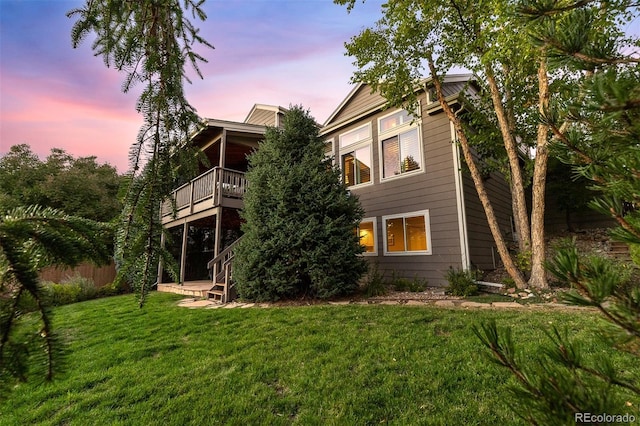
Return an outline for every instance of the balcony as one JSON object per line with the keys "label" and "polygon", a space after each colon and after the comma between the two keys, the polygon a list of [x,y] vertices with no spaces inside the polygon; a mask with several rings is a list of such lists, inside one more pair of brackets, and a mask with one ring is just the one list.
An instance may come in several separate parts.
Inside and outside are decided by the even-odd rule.
{"label": "balcony", "polygon": [[242,208],[242,199],[247,187],[247,182],[244,172],[218,167],[211,169],[173,191],[171,197],[175,200],[177,213],[175,219],[172,215],[171,201],[165,201],[161,210],[163,224],[197,213],[220,206],[236,208]]}

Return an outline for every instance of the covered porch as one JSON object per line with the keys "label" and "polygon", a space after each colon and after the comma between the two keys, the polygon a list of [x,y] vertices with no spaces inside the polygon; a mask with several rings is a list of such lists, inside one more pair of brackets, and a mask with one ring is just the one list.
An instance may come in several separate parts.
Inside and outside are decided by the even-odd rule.
{"label": "covered porch", "polygon": [[[172,256],[178,267],[179,273],[177,282],[165,269],[163,264],[159,264],[158,277],[158,291],[163,284],[186,287],[191,286],[204,286],[207,282],[209,291],[214,284],[214,269],[210,265],[211,261],[225,252],[241,235],[241,220],[237,209],[219,206],[200,214],[192,215],[169,222],[165,225],[166,231],[163,237],[163,244]],[[172,287],[164,287],[168,289]]]}

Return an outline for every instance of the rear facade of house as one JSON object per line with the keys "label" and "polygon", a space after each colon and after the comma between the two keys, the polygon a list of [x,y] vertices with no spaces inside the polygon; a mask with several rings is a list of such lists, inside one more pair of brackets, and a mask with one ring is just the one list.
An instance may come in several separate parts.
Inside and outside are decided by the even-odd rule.
{"label": "rear facade of house", "polygon": [[[451,123],[429,93],[428,80],[423,89],[418,91],[419,109],[410,113],[400,108],[387,108],[385,100],[365,85],[357,85],[327,120],[320,132],[326,141],[327,153],[341,169],[343,180],[351,194],[358,197],[365,211],[365,217],[358,230],[367,260],[377,263],[386,276],[427,279],[429,285],[442,286],[447,284],[445,276],[449,268],[493,270],[499,261],[483,210],[471,179],[465,173]],[[247,157],[264,137],[266,126],[280,126],[285,108],[256,104],[243,123],[211,119],[191,140],[208,158],[209,166],[202,166],[199,175],[173,192],[178,214],[173,213],[169,202],[163,207],[162,221],[172,238],[166,244],[180,265],[179,283],[192,282],[212,283],[212,290],[222,278],[219,274],[232,259],[233,244],[240,235],[240,210],[247,183],[244,176],[248,166]],[[501,176],[494,174],[485,179],[503,234],[508,238],[513,238],[509,187]],[[458,93],[469,88],[470,75],[448,77],[444,87],[450,103],[457,108]],[[174,281],[160,267],[159,284]],[[228,296],[228,282],[223,292]]]}
{"label": "rear facade of house", "polygon": [[[499,260],[483,210],[470,177],[465,173],[452,125],[438,103],[430,96],[426,80],[425,89],[418,92],[418,110],[412,113],[399,108],[387,108],[385,100],[366,85],[357,85],[329,118],[322,129],[328,153],[341,168],[343,180],[352,194],[358,197],[365,211],[365,217],[358,230],[368,260],[376,263],[386,276],[426,279],[430,285],[442,286],[447,284],[445,276],[450,268],[491,270],[498,266]],[[502,232],[509,239],[515,238],[511,223],[511,200],[508,184],[497,173],[486,177],[485,184],[493,202]],[[444,88],[451,104],[457,104],[457,94],[462,90],[469,90],[470,75],[449,77]]]}

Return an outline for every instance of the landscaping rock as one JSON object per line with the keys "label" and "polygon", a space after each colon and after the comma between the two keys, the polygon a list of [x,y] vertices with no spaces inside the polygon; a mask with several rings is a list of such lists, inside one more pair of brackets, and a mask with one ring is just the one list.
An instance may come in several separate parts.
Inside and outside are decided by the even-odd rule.
{"label": "landscaping rock", "polygon": [[500,308],[522,308],[525,306],[524,305],[514,302],[494,302],[490,305],[493,307]]}
{"label": "landscaping rock", "polygon": [[439,300],[434,303],[435,306],[446,307],[454,307],[456,306],[454,302],[450,300]]}
{"label": "landscaping rock", "polygon": [[491,306],[489,304],[474,302],[462,302],[460,306],[462,307],[469,308],[483,308]]}

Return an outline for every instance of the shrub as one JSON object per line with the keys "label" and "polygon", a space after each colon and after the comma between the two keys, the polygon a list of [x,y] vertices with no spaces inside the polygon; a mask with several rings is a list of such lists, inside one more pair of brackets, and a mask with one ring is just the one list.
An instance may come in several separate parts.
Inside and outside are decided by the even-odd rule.
{"label": "shrub", "polygon": [[52,306],[59,306],[74,303],[79,301],[79,296],[82,290],[79,285],[75,284],[49,283],[47,286],[47,290],[49,294],[49,299]]}
{"label": "shrub", "polygon": [[96,296],[97,298],[113,296],[126,293],[130,291],[126,285],[121,284],[117,284],[114,282],[105,285],[101,287],[97,288],[97,292]]}
{"label": "shrub", "polygon": [[428,282],[415,276],[413,279],[410,279],[402,277],[397,277],[395,271],[394,272],[392,278],[392,284],[395,291],[404,292],[421,292],[425,290],[427,286]]}
{"label": "shrub", "polygon": [[59,283],[45,282],[43,285],[48,295],[49,300],[52,306],[59,306],[92,299],[98,297],[98,290],[93,282],[90,278],[86,278],[76,275],[66,279]]}
{"label": "shrub", "polygon": [[369,270],[368,274],[365,279],[363,288],[364,294],[368,297],[382,296],[387,294],[388,291],[386,283],[384,274],[379,271],[378,262],[374,262],[369,265]]}
{"label": "shrub", "polygon": [[472,271],[468,271],[450,268],[447,273],[446,276],[449,285],[446,289],[446,293],[455,296],[460,296],[464,297],[471,296],[478,294],[478,286],[475,281],[475,276]]}

